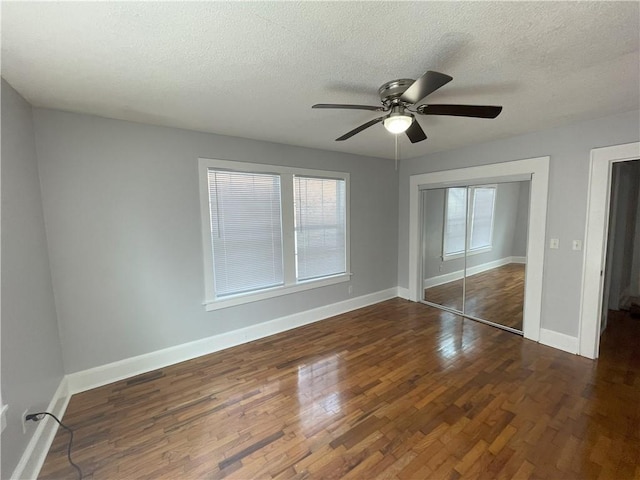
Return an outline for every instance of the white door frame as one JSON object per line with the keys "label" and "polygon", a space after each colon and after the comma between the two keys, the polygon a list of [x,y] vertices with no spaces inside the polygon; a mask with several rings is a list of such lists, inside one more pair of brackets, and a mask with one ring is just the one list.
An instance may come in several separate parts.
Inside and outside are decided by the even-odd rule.
{"label": "white door frame", "polygon": [[579,347],[578,353],[583,356],[594,359],[598,357],[600,336],[600,316],[603,298],[603,274],[606,264],[606,257],[612,164],[618,162],[632,160],[640,158],[640,141],[626,144],[592,149],[591,152],[586,227],[584,246],[582,290],[580,308]]}
{"label": "white door frame", "polygon": [[540,335],[543,271],[545,244],[549,167],[550,156],[547,156],[467,168],[414,175],[410,176],[410,224],[409,267],[409,300],[420,301],[422,294],[422,283],[420,279],[420,197],[420,186],[455,184],[467,181],[477,181],[486,179],[492,183],[499,182],[501,177],[512,177],[516,175],[531,174],[530,206],[527,251],[527,262],[525,286],[525,300],[523,316],[523,336],[538,342]]}

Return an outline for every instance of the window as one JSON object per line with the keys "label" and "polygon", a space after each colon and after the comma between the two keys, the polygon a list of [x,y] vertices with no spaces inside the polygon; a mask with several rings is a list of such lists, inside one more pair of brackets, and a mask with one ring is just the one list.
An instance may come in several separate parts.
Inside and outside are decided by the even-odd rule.
{"label": "window", "polygon": [[300,281],[307,280],[345,273],[346,267],[346,181],[341,179],[314,178],[295,176],[294,183],[296,270],[296,278]]}
{"label": "window", "polygon": [[444,255],[445,257],[464,253],[465,248],[466,230],[467,192],[467,188],[448,188],[446,191],[445,212],[444,244]]}
{"label": "window", "polygon": [[217,296],[221,297],[283,285],[284,281],[283,265],[280,184],[280,177],[275,175],[208,170],[211,237],[214,264],[213,269]]}
{"label": "window", "polygon": [[200,174],[205,274],[205,303],[207,311],[349,280],[348,174],[207,159],[200,159]]}
{"label": "window", "polygon": [[493,221],[494,213],[495,187],[470,187],[470,194],[472,202],[470,212],[471,217],[470,228],[470,235],[468,248],[471,252],[483,249],[490,249],[492,246]]}
{"label": "window", "polygon": [[465,254],[465,249],[467,254],[481,253],[491,250],[496,186],[479,186],[477,187],[456,187],[446,189],[445,208],[445,223],[443,245],[443,259],[459,258]]}

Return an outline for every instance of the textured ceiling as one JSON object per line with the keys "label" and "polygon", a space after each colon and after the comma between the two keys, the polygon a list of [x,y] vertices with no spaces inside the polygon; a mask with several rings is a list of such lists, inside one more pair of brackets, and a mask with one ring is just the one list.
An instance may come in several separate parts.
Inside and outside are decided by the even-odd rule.
{"label": "textured ceiling", "polygon": [[333,139],[380,114],[374,112],[342,110],[311,110],[313,103],[356,103],[377,105],[377,87],[395,78],[416,78],[429,69],[452,75],[454,80],[429,97],[429,103],[503,104],[503,113],[495,120],[421,116],[420,120],[429,140],[413,145],[401,135],[401,156],[406,158],[639,108],[639,2],[186,2],[2,2],[2,76],[35,106],[89,113],[108,117],[373,156],[394,158],[394,138],[379,124],[342,143]]}

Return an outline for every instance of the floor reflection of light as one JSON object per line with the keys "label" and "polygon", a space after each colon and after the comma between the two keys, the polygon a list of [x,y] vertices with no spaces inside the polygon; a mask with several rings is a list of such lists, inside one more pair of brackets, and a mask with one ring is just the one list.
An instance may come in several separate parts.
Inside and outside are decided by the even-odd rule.
{"label": "floor reflection of light", "polygon": [[302,427],[306,430],[312,430],[318,423],[342,412],[342,398],[338,387],[339,379],[340,357],[334,354],[307,365],[298,366],[298,400],[299,416]]}
{"label": "floor reflection of light", "polygon": [[440,335],[438,339],[438,347],[437,352],[441,360],[448,360],[460,355],[465,349],[465,345],[463,341],[464,333],[464,320],[460,321],[460,317],[454,315],[446,312],[442,312],[447,314],[447,316],[441,314],[441,320],[449,320],[442,323],[443,327]]}
{"label": "floor reflection of light", "polygon": [[459,354],[459,348],[453,340],[453,339],[448,340],[450,341],[440,343],[440,347],[438,350],[440,357],[448,359],[452,358]]}

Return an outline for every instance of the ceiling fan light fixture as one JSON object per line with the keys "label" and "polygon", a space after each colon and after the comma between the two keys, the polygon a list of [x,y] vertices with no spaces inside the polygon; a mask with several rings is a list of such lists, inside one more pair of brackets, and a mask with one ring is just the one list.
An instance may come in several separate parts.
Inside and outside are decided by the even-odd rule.
{"label": "ceiling fan light fixture", "polygon": [[386,130],[393,134],[399,134],[405,132],[411,125],[413,121],[413,116],[403,113],[392,113],[384,120],[383,124]]}

